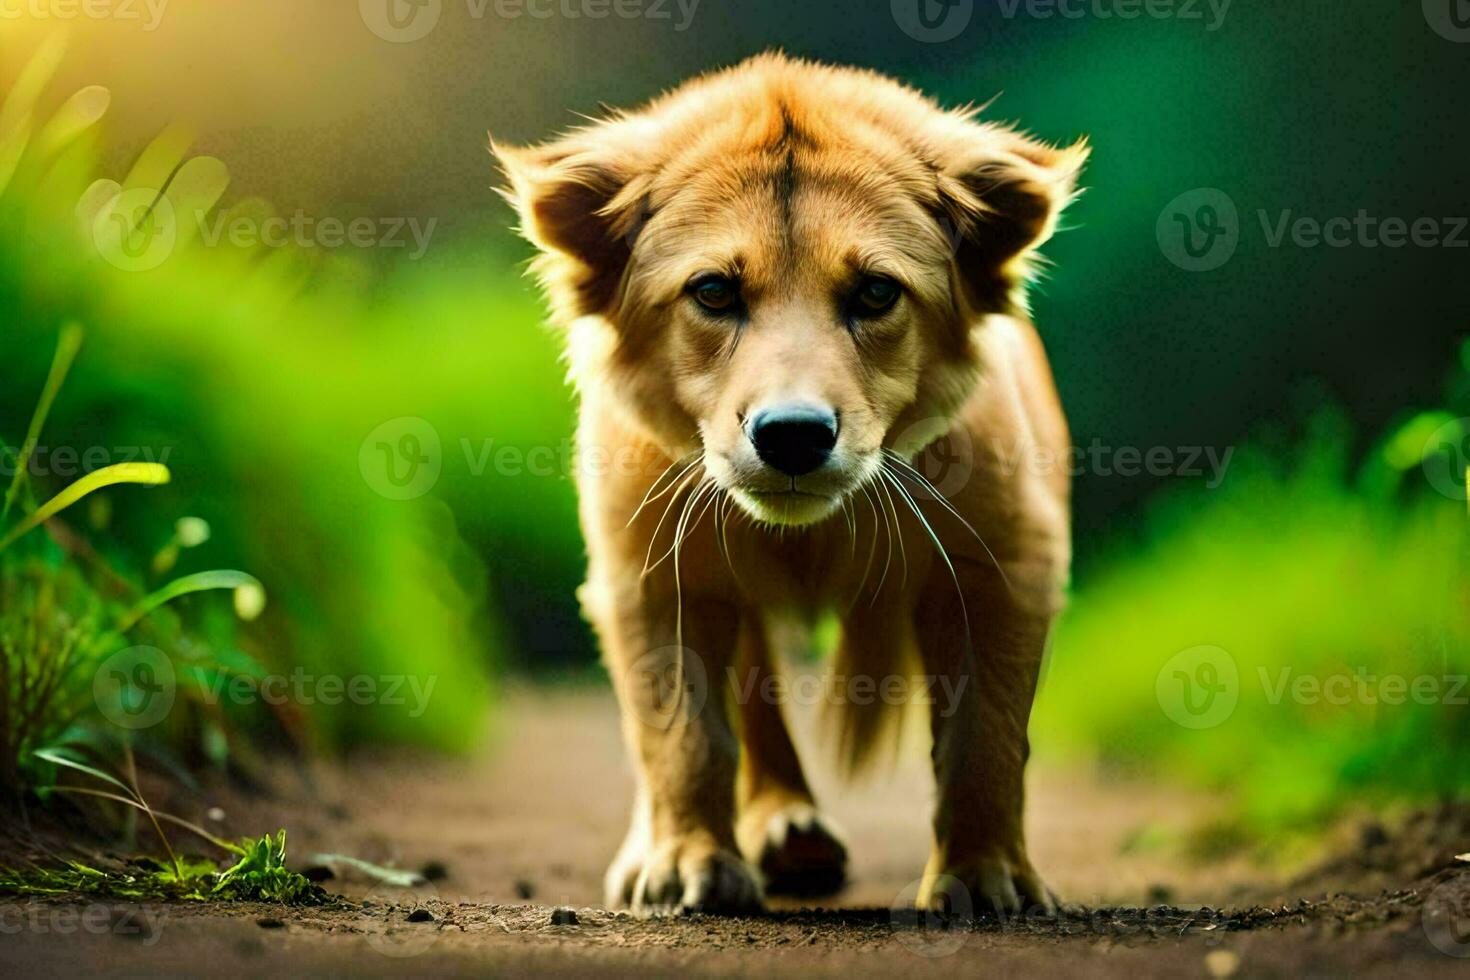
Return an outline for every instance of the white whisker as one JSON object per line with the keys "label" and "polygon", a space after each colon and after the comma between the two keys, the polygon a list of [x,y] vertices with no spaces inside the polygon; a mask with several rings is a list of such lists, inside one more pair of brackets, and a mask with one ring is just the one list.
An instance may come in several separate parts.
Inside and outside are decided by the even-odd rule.
{"label": "white whisker", "polygon": [[682,493],[687,489],[683,484],[689,483],[695,475],[687,468],[680,479],[679,489],[673,494],[651,536],[645,560],[645,565],[640,577],[645,577],[667,557],[668,553],[661,557],[656,564],[652,559],[653,551],[656,546],[659,535],[670,512]]}
{"label": "white whisker", "polygon": [[[693,466],[702,461],[704,457],[704,451],[697,450],[692,453],[670,463],[651,484],[643,499],[633,513],[625,527],[631,527],[646,506],[660,498],[674,488],[677,484]],[[690,460],[679,473],[668,485],[655,496],[653,492],[674,467],[678,466],[685,460]]]}
{"label": "white whisker", "polygon": [[719,489],[711,477],[706,477],[687,499],[674,533],[673,558],[673,567],[676,598],[676,644],[681,650],[681,659],[683,645],[682,622],[682,587],[680,558],[684,541],[703,517],[705,510],[701,510],[698,517],[694,521],[694,526],[690,526],[689,521],[695,507],[707,491],[715,491]]}
{"label": "white whisker", "polygon": [[881,471],[892,487],[907,503],[911,510],[926,532],[950,573],[960,602],[965,635],[967,659],[972,653],[973,640],[964,592],[953,564],[936,533],[909,493],[898,481],[897,477],[884,467]]}
{"label": "white whisker", "polygon": [[888,510],[892,515],[892,529],[890,533],[890,552],[892,548],[893,537],[897,539],[903,571],[901,580],[900,589],[906,588],[909,569],[906,553],[906,547],[900,522],[898,510],[884,481],[879,480],[878,487],[886,501]]}
{"label": "white whisker", "polygon": [[978,532],[938,490],[924,475],[894,452],[885,447],[884,452],[894,461],[903,467],[904,471],[894,471],[899,475],[908,475],[927,489],[930,495],[970,532],[986,552],[995,566],[1008,590],[1011,590],[1011,585],[1003,567],[994,553]]}
{"label": "white whisker", "polygon": [[[871,537],[869,554],[865,566],[864,574],[854,595],[854,604],[863,592],[870,574],[876,551],[876,534],[878,523],[878,509],[866,484],[861,484],[859,487],[869,504],[873,519],[873,532]],[[891,540],[890,542],[890,556],[891,554]]]}

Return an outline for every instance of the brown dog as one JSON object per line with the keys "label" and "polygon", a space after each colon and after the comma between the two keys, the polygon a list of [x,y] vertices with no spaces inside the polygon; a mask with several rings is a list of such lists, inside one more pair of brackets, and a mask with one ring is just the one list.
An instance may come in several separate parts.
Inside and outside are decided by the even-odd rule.
{"label": "brown dog", "polygon": [[566,330],[572,377],[578,389],[581,514],[591,565],[580,599],[602,642],[640,778],[631,830],[607,877],[608,901],[651,911],[755,909],[765,888],[811,890],[840,884],[847,854],[836,833],[819,815],[769,682],[784,621],[833,611],[842,626],[837,671],[852,682],[842,742],[850,763],[869,758],[881,733],[887,692],[915,666],[956,698],[931,710],[938,795],[932,852],[918,899],[928,905],[958,887],[1004,911],[1053,900],[1029,861],[1021,827],[1028,719],[1049,624],[1059,607],[1069,562],[1069,486],[1063,467],[1016,466],[1017,459],[1066,459],[1068,435],[1041,344],[1023,313],[1027,270],[1072,194],[1086,146],[1056,149],[962,111],[943,111],[920,94],[875,74],[766,55],[689,83],[636,112],[616,114],[535,149],[496,146],[559,325]]}

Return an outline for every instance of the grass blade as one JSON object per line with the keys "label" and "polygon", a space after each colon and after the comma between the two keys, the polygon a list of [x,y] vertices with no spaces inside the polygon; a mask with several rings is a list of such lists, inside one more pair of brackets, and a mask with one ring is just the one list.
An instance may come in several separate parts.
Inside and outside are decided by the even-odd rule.
{"label": "grass blade", "polygon": [[388,868],[346,855],[324,853],[312,855],[310,859],[314,864],[351,869],[378,882],[400,888],[411,888],[425,884],[425,878],[417,872]]}
{"label": "grass blade", "polygon": [[77,771],[117,787],[132,797],[135,793],[131,788],[121,781],[99,769],[81,762],[69,756],[52,749],[39,749],[32,754],[37,758],[55,765]]}
{"label": "grass blade", "polygon": [[0,110],[0,194],[8,186],[31,139],[35,107],[44,89],[58,68],[66,47],[64,34],[56,33],[46,40],[18,76]]}
{"label": "grass blade", "polygon": [[152,813],[157,819],[189,831],[199,837],[232,854],[241,854],[242,850],[239,846],[215,836],[196,824],[163,811],[152,811],[147,807],[130,798],[109,792],[81,787],[57,786],[52,788],[50,792],[67,793],[103,799],[126,805],[140,811]]}
{"label": "grass blade", "polygon": [[164,465],[153,463],[122,463],[102,468],[86,475],[44,504],[0,539],[0,552],[23,535],[96,490],[119,484],[159,485],[169,483],[171,473]]}
{"label": "grass blade", "polygon": [[16,468],[0,512],[0,521],[7,516],[26,478],[30,456],[34,450],[49,412],[82,343],[82,330],[79,324],[72,323],[63,328],[49,374],[16,461]]}
{"label": "grass blade", "polygon": [[81,89],[72,95],[42,129],[36,140],[37,151],[44,157],[52,156],[68,145],[80,135],[99,121],[105,114],[110,104],[111,95],[108,89],[98,84]]}
{"label": "grass blade", "polygon": [[233,570],[214,570],[186,576],[176,579],[147,596],[123,617],[117,628],[118,632],[125,632],[158,607],[184,595],[207,590],[245,590],[264,596],[264,589],[258,579],[244,572]]}

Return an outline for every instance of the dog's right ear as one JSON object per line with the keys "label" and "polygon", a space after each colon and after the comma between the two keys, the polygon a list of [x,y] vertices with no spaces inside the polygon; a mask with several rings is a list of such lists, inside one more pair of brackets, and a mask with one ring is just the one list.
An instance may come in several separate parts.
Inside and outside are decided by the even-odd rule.
{"label": "dog's right ear", "polygon": [[496,156],[510,185],[500,192],[520,214],[522,234],[545,255],[537,266],[557,311],[573,317],[604,311],[614,299],[631,252],[641,197],[631,159],[598,142],[586,131],[552,143],[520,149],[491,141],[491,152]]}

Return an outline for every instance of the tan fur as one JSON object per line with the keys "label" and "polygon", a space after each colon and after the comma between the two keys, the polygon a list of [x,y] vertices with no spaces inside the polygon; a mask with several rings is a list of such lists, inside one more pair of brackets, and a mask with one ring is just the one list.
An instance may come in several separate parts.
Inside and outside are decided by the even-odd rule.
{"label": "tan fur", "polygon": [[[780,621],[835,611],[842,625],[838,670],[879,680],[918,669],[965,685],[952,713],[932,712],[939,800],[922,902],[958,885],[1002,909],[1050,899],[1027,856],[1021,825],[1027,720],[1049,624],[1059,606],[1069,560],[1067,433],[1043,350],[1023,311],[1025,273],[1071,195],[1087,148],[1056,149],[962,111],[943,111],[916,92],[875,74],[766,55],[689,83],[638,111],[614,115],[537,148],[496,147],[526,234],[542,251],[537,266],[568,344],[572,378],[581,396],[579,485],[590,572],[581,596],[624,708],[624,728],[639,774],[639,799],[628,839],[608,875],[609,900],[647,909],[739,910],[759,904],[762,880],[783,886],[840,879],[845,853],[837,833],[820,817],[777,704],[733,692],[728,679],[777,670]],[[795,397],[818,400],[840,413],[840,436],[829,466],[791,480],[758,460],[743,427],[753,407]],[[706,315],[685,291],[692,278],[711,271],[737,278],[746,313],[738,325]],[[902,283],[900,302],[878,320],[844,320],[842,299],[864,273]],[[881,712],[856,709],[846,735],[851,759],[872,753]],[[944,449],[949,461],[926,470],[949,507],[901,465]],[[1026,464],[1048,452],[1054,468]]]}

